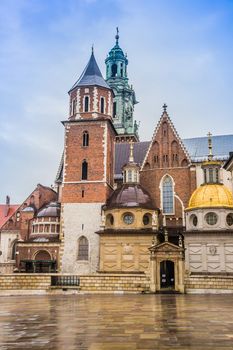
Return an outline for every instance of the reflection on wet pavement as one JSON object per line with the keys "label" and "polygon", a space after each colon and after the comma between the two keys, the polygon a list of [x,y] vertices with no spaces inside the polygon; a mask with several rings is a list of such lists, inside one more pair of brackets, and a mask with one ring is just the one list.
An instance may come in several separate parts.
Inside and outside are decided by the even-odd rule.
{"label": "reflection on wet pavement", "polygon": [[228,295],[85,295],[63,295],[59,296],[38,296],[0,297],[0,350],[26,349],[81,350],[122,350],[145,349],[193,349],[197,350],[208,349],[233,349],[233,314],[232,310],[233,296]]}

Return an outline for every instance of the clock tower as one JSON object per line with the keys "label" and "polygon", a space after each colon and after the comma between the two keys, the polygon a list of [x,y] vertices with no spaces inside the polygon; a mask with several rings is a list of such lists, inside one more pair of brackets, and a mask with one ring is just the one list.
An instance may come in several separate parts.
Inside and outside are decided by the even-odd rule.
{"label": "clock tower", "polygon": [[119,45],[119,32],[117,27],[117,33],[115,37],[116,41],[115,45],[110,51],[105,61],[106,67],[106,80],[109,85],[114,91],[113,110],[113,122],[118,135],[117,136],[116,141],[138,141],[138,126],[137,122],[133,119],[134,105],[137,103],[135,93],[132,86],[129,85],[127,72],[128,60],[127,56],[122,50]]}

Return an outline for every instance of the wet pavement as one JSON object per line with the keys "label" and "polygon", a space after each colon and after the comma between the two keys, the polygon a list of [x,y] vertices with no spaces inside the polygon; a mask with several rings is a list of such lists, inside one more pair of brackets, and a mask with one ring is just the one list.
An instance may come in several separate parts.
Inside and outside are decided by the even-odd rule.
{"label": "wet pavement", "polygon": [[0,297],[0,350],[20,349],[87,350],[104,350],[163,349],[193,349],[197,350],[210,349],[233,349],[233,295],[62,295],[60,296],[36,296]]}

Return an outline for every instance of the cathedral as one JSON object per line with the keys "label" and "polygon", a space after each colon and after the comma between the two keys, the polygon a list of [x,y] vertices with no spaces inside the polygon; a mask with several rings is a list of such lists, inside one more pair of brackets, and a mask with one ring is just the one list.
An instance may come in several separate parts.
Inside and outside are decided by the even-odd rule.
{"label": "cathedral", "polygon": [[0,273],[40,273],[57,272],[76,275],[84,275],[114,273],[121,274],[132,273],[145,274],[150,277],[150,291],[173,290],[182,293],[186,291],[185,276],[233,276],[233,184],[232,180],[233,168],[233,135],[211,136],[187,139],[181,139],[169,115],[167,104],[163,105],[162,112],[149,142],[140,142],[138,133],[139,125],[134,119],[134,107],[137,103],[136,95],[128,77],[128,58],[119,45],[119,34],[117,29],[114,47],[110,50],[105,61],[106,67],[106,79],[104,79],[96,61],[93,49],[89,60],[82,74],[69,91],[69,116],[62,121],[64,129],[64,149],[53,189],[39,184],[20,205],[11,205],[8,195],[4,205],[0,205]]}

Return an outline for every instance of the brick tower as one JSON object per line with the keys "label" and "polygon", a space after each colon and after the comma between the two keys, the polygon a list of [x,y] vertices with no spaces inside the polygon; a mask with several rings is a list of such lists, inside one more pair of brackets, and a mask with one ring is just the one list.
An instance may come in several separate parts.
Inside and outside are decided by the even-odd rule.
{"label": "brick tower", "polygon": [[114,142],[116,133],[112,121],[113,92],[106,82],[103,78],[95,59],[93,51],[88,63],[81,76],[73,86],[69,92],[70,100],[70,112],[69,119],[63,122],[65,129],[64,166],[62,185],[61,201],[62,205],[62,238],[64,245],[64,251],[62,255],[62,272],[77,273],[81,274],[94,272],[98,269],[99,257],[99,246],[98,235],[94,233],[99,230],[101,223],[101,208],[110,194],[113,188],[114,150]]}

